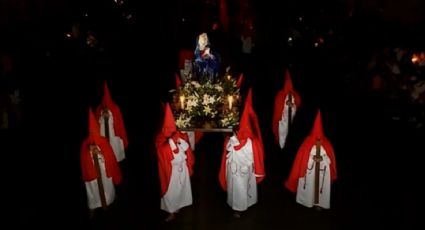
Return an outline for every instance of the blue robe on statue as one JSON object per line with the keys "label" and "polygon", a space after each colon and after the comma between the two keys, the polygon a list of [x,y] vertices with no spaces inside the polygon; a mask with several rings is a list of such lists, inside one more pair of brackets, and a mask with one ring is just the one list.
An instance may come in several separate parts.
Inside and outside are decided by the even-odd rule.
{"label": "blue robe on statue", "polygon": [[195,59],[193,65],[193,72],[195,76],[199,81],[204,82],[209,81],[214,82],[218,77],[218,76],[220,69],[220,58],[218,54],[214,52],[211,51],[207,52],[208,49],[209,51],[209,43],[204,50],[202,50],[200,48],[198,44],[197,46],[194,53]]}

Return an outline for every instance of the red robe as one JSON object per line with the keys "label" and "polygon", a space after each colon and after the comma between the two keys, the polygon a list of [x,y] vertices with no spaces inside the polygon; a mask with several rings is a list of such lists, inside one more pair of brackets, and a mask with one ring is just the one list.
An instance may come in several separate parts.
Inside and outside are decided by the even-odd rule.
{"label": "red robe", "polygon": [[[169,185],[171,176],[172,168],[171,162],[174,158],[168,139],[169,137],[165,136],[161,131],[156,138],[156,145],[158,160],[158,165],[160,181],[161,193],[161,198],[165,195],[168,190]],[[194,155],[190,147],[185,152],[187,157],[186,161],[190,176],[194,175],[193,174]],[[176,144],[179,137],[184,140],[189,144],[189,142],[187,134],[183,134],[177,130],[177,134],[172,137]]]}
{"label": "red robe", "polygon": [[84,181],[91,181],[98,178],[98,175],[96,170],[94,164],[90,151],[90,144],[95,143],[99,147],[102,154],[105,160],[106,174],[108,177],[112,177],[112,182],[116,185],[120,184],[122,180],[122,174],[114,153],[107,139],[99,136],[95,138],[90,137],[85,139],[81,147],[80,154],[80,161],[82,172],[82,176]]}
{"label": "red robe", "polygon": [[[298,179],[304,177],[307,169],[307,166],[311,150],[315,146],[316,138],[311,135],[306,138],[298,151],[294,161],[292,169],[288,178],[284,185],[292,192],[297,193]],[[331,161],[330,170],[331,182],[335,181],[337,178],[336,162],[333,148],[331,144],[327,138],[322,136],[321,139],[321,143]]]}
{"label": "red robe", "polygon": [[[256,177],[256,180],[257,184],[261,182],[262,182],[265,177],[264,158],[264,154],[262,150],[261,152],[261,146],[263,145],[258,142],[258,139],[252,138],[251,137],[252,149],[253,147],[254,165],[254,171],[256,175],[262,175],[258,177]],[[227,136],[224,143],[225,143],[224,146],[219,174],[219,181],[221,186],[224,191],[227,191],[226,174],[226,170],[227,152],[228,154],[226,147],[230,138],[231,137]],[[240,145],[236,146],[234,150],[238,150],[242,148],[247,143],[247,139],[240,141]]]}
{"label": "red robe", "polygon": [[274,110],[273,117],[273,128],[272,130],[275,136],[276,141],[279,143],[279,121],[281,120],[282,114],[284,110],[286,105],[285,101],[288,94],[292,94],[293,98],[294,96],[295,105],[297,109],[299,108],[301,103],[301,99],[299,95],[296,91],[292,90],[281,89],[278,93],[275,98]]}

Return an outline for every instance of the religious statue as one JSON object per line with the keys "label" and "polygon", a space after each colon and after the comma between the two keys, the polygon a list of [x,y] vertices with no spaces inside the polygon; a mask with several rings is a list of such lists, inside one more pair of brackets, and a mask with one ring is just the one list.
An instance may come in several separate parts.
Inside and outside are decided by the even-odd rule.
{"label": "religious statue", "polygon": [[198,81],[203,82],[209,81],[214,82],[218,78],[220,62],[220,58],[218,54],[212,51],[211,52],[208,36],[206,33],[203,33],[198,36],[197,41],[197,45],[194,53],[195,59],[193,65],[193,72],[194,76]]}

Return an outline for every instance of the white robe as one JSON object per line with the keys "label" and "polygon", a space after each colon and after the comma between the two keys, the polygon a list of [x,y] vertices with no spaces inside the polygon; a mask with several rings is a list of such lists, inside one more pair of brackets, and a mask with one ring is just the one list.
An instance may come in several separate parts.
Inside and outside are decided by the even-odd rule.
{"label": "white robe", "polygon": [[310,156],[308,162],[306,174],[304,178],[299,178],[296,199],[297,202],[307,207],[319,206],[326,209],[330,208],[331,177],[330,172],[330,164],[332,163],[326,153],[324,148],[321,146],[320,152],[323,159],[320,163],[319,189],[319,203],[314,205],[315,183],[315,163],[313,158],[316,154],[316,146],[313,146],[310,152]]}
{"label": "white robe", "polygon": [[[125,154],[124,143],[120,136],[115,136],[113,115],[110,110],[108,110],[109,114],[108,124],[109,128],[109,141],[111,145],[117,160],[119,162],[125,159]],[[104,118],[102,115],[99,120],[101,136],[105,137],[106,136],[105,131]]]}
{"label": "white robe", "polygon": [[165,194],[161,199],[161,209],[166,211],[170,213],[173,213],[183,207],[188,206],[192,204],[192,195],[190,177],[189,172],[186,161],[186,156],[185,151],[189,148],[189,144],[185,141],[179,137],[179,143],[177,146],[170,137],[169,143],[172,150],[179,149],[179,151],[176,155],[173,151],[174,158],[171,162],[172,166],[172,171],[170,181],[167,192]]}
{"label": "white robe", "polygon": [[185,132],[181,132],[183,133],[187,133],[190,145],[190,146],[193,152],[195,149],[195,143],[196,141],[195,136],[195,132],[193,131],[189,131]]}
{"label": "white robe", "polygon": [[236,136],[232,136],[227,145],[227,151],[228,151],[226,163],[226,173],[227,195],[227,203],[231,206],[233,210],[240,211],[244,211],[257,202],[257,186],[254,171],[253,149],[251,139],[248,139],[247,143],[238,151],[234,150],[234,146],[240,145]]}
{"label": "white robe", "polygon": [[[115,188],[111,177],[108,178],[106,174],[106,170],[103,156],[102,154],[98,154],[98,160],[100,168],[105,195],[106,201],[106,203],[108,206],[114,201],[115,197]],[[85,183],[88,205],[90,209],[94,209],[97,208],[102,207],[102,205],[99,191],[98,186],[97,179],[93,180]]]}
{"label": "white robe", "polygon": [[[287,95],[285,99],[285,104],[284,109],[283,109],[281,118],[279,121],[278,134],[279,132],[279,144],[281,149],[283,149],[285,145],[288,133],[288,120],[289,108],[286,104],[289,100],[289,95]],[[296,114],[296,106],[295,106],[292,107],[291,118],[291,124]],[[295,99],[292,95],[292,103],[295,105]]]}

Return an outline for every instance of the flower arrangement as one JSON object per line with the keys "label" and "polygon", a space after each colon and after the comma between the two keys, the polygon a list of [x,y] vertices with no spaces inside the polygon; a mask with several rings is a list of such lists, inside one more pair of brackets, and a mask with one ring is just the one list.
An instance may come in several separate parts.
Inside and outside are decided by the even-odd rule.
{"label": "flower arrangement", "polygon": [[216,82],[206,81],[201,84],[198,81],[194,80],[186,82],[181,86],[176,89],[173,98],[173,108],[176,120],[176,126],[179,128],[229,128],[238,125],[239,119],[240,96],[239,89],[236,85],[236,81],[228,74],[227,77]]}

